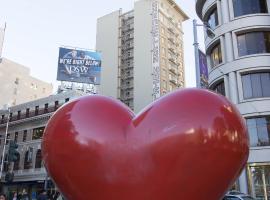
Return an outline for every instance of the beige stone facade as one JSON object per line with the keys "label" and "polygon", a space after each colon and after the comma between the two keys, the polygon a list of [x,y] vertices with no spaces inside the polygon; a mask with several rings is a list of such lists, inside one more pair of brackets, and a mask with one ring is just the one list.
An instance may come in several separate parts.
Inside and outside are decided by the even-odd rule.
{"label": "beige stone facade", "polygon": [[26,67],[7,59],[2,58],[0,65],[0,92],[1,96],[0,101],[0,109],[5,105],[13,106],[16,105],[41,98],[46,97],[52,94],[53,86],[50,84],[30,76],[30,69]]}

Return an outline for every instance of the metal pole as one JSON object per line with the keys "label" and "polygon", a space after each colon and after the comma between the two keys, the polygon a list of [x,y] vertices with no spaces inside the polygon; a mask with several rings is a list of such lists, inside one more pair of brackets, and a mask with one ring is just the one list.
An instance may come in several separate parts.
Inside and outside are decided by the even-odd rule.
{"label": "metal pole", "polygon": [[199,46],[197,32],[197,21],[195,18],[193,21],[193,27],[194,43],[194,48],[195,62],[196,78],[196,86],[197,88],[201,88],[200,80],[200,76],[199,61]]}
{"label": "metal pole", "polygon": [[5,150],[7,138],[8,130],[9,123],[10,117],[10,108],[8,108],[8,113],[7,122],[5,134],[4,145],[3,149],[1,162],[0,173],[0,183],[1,181],[2,173],[4,164],[5,154]]}

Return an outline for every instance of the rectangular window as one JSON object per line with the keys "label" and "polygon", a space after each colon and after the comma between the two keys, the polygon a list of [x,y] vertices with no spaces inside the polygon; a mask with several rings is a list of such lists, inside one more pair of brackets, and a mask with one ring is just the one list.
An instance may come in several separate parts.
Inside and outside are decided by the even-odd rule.
{"label": "rectangular window", "polygon": [[268,12],[267,7],[266,0],[233,0],[234,14],[235,17],[238,17],[244,15],[253,14],[262,13],[266,13]]}
{"label": "rectangular window", "polygon": [[18,141],[18,132],[15,132],[15,135],[14,140],[16,144]]}
{"label": "rectangular window", "polygon": [[21,117],[21,111],[18,111],[17,116],[18,121]]}
{"label": "rectangular window", "polygon": [[242,75],[243,94],[244,99],[257,98],[270,97],[270,86],[269,88],[270,82],[270,73],[268,72],[261,72],[263,73],[258,73]]}
{"label": "rectangular window", "polygon": [[33,129],[32,141],[33,140],[37,140],[42,138],[45,127],[41,127]]}
{"label": "rectangular window", "polygon": [[214,67],[222,63],[222,56],[221,47],[220,43],[218,44],[212,49],[211,53],[210,57],[211,55],[211,66]]}
{"label": "rectangular window", "polygon": [[209,16],[207,21],[209,26],[210,26],[211,29],[214,29],[217,25],[218,27],[219,22],[218,19],[218,15],[217,8],[215,8],[211,13]]}
{"label": "rectangular window", "polygon": [[213,86],[211,90],[215,92],[224,96],[225,96],[225,88],[224,81],[220,81],[222,82],[219,82],[215,85]]}
{"label": "rectangular window", "polygon": [[267,116],[265,117],[251,118],[246,120],[247,122],[247,126],[250,138],[250,144],[252,147],[261,146],[270,146],[270,116]]}
{"label": "rectangular window", "polygon": [[55,101],[55,110],[57,110],[59,106],[59,102],[57,101]]}
{"label": "rectangular window", "polygon": [[237,42],[238,50],[238,54],[240,57],[243,56],[255,54],[270,53],[270,32],[268,31],[261,32],[257,31],[258,32],[250,32],[237,35]]}
{"label": "rectangular window", "polygon": [[26,117],[29,117],[30,111],[30,109],[28,107],[26,110]]}
{"label": "rectangular window", "polygon": [[44,113],[48,113],[48,103],[46,103],[44,107]]}
{"label": "rectangular window", "polygon": [[26,142],[27,138],[27,130],[24,130],[23,135],[23,142]]}
{"label": "rectangular window", "polygon": [[39,106],[36,106],[35,109],[35,115],[38,115],[39,113]]}

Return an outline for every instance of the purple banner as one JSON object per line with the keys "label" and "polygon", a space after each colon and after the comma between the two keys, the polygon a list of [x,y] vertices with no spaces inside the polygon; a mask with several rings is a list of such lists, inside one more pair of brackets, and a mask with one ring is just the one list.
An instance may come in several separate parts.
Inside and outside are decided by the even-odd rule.
{"label": "purple banner", "polygon": [[199,51],[199,61],[200,77],[200,83],[202,88],[208,88],[208,74],[207,61],[206,56],[200,49]]}

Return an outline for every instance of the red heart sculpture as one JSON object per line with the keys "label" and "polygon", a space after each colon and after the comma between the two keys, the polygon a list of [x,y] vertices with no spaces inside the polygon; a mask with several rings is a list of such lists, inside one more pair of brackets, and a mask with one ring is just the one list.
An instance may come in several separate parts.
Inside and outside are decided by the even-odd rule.
{"label": "red heart sculpture", "polygon": [[155,102],[137,116],[124,105],[113,99],[101,96],[87,96],[69,103],[61,108],[53,115],[46,128],[42,146],[43,156],[46,168],[60,190],[68,200],[218,200],[234,182],[245,165],[248,157],[249,147],[249,141],[246,128],[243,119],[237,110],[228,100],[221,96],[205,90],[191,89],[186,89],[169,94]]}

